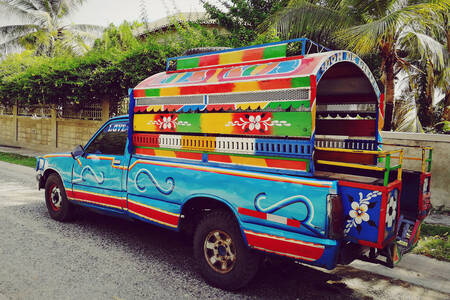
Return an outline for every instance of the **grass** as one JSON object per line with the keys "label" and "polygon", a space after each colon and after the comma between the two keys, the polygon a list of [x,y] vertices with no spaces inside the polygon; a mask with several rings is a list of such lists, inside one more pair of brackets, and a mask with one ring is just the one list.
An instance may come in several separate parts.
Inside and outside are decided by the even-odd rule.
{"label": "grass", "polygon": [[423,224],[421,230],[421,235],[418,244],[413,251],[413,253],[425,255],[436,259],[445,261],[450,262],[450,236],[449,238],[450,227],[446,226],[426,224]]}
{"label": "grass", "polygon": [[35,168],[36,166],[36,158],[12,153],[0,152],[0,161],[26,166]]}

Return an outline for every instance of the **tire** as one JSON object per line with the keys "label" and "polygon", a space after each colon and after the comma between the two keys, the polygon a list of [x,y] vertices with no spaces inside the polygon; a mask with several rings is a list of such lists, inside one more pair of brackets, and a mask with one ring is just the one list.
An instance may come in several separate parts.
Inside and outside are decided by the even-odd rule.
{"label": "tire", "polygon": [[73,204],[68,201],[64,186],[60,178],[57,174],[51,174],[48,178],[45,184],[45,199],[47,208],[50,215],[52,219],[62,222],[66,222],[72,220],[73,218],[75,208],[74,208]]}
{"label": "tire", "polygon": [[249,249],[245,244],[239,227],[233,215],[224,211],[216,211],[206,215],[200,222],[196,228],[194,236],[194,255],[199,265],[200,272],[204,279],[210,284],[219,288],[227,290],[236,290],[248,284],[257,272],[259,264],[259,257]]}

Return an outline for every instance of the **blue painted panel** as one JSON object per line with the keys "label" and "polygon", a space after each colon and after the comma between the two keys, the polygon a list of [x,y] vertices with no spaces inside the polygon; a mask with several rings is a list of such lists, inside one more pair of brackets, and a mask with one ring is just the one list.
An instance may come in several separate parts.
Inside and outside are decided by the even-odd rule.
{"label": "blue painted panel", "polygon": [[380,213],[382,201],[382,193],[383,192],[351,187],[341,186],[339,188],[342,198],[345,218],[345,227],[344,231],[346,239],[356,242],[359,240],[363,240],[377,243],[379,230],[382,230],[384,224],[380,225]]}
{"label": "blue painted panel", "polygon": [[[304,222],[321,234],[325,234],[327,226],[326,198],[329,193],[336,193],[337,186],[336,182],[263,173],[259,173],[206,166],[199,164],[178,163],[166,161],[144,160],[138,160],[132,157],[128,177],[128,191],[131,197],[138,196],[180,205],[196,195],[217,199],[221,199],[237,212],[239,207],[270,214]],[[284,225],[285,229],[301,232],[311,235],[312,231],[303,226],[297,228]],[[255,223],[265,224],[266,220],[254,218]]]}

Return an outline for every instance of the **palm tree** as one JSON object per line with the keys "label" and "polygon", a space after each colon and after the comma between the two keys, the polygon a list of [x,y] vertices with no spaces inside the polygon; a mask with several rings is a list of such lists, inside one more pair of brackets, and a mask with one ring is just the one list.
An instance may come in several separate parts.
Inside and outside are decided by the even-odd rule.
{"label": "palm tree", "polygon": [[58,53],[68,51],[73,54],[82,54],[88,47],[88,42],[93,40],[96,36],[103,28],[95,25],[82,25],[66,24],[67,17],[83,4],[85,0],[0,0],[0,10],[3,14],[12,16],[20,22],[19,24],[9,25],[0,27],[0,38],[4,38],[0,45],[0,53],[6,54],[10,51],[23,47],[34,50],[37,55],[53,56]]}
{"label": "palm tree", "polygon": [[363,56],[377,52],[381,59],[381,80],[385,87],[385,98],[386,102],[384,130],[391,130],[394,95],[394,81],[396,73],[402,68],[408,68],[413,67],[408,58],[411,53],[420,54],[421,59],[432,61],[432,67],[439,71],[446,67],[448,53],[443,45],[428,35],[430,33],[447,33],[447,28],[442,27],[442,19],[448,12],[450,7],[449,0],[429,1],[425,3],[416,3],[419,1],[403,0],[375,0],[371,1],[353,0],[291,0],[286,8],[280,11],[265,22],[262,29],[266,28],[271,24],[275,24],[281,34],[290,37],[296,37],[306,35],[323,39],[329,43],[339,44],[352,51]]}

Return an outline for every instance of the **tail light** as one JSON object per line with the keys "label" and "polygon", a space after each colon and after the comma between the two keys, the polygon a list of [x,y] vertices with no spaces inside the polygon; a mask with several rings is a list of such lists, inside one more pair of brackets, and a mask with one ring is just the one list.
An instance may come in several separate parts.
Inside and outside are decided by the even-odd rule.
{"label": "tail light", "polygon": [[342,200],[340,195],[334,194],[327,194],[327,205],[328,227],[328,237],[331,239],[339,239],[343,237],[344,233],[344,220]]}

